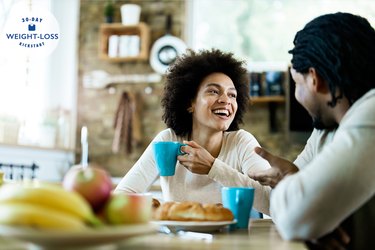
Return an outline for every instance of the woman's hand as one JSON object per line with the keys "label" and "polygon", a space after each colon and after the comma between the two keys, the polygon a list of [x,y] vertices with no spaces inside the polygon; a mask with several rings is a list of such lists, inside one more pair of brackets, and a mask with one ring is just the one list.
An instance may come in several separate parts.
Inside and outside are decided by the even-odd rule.
{"label": "woman's hand", "polygon": [[259,147],[255,147],[254,151],[271,164],[271,168],[263,171],[247,173],[249,177],[259,182],[263,185],[267,185],[273,188],[286,176],[298,172],[298,168],[291,162],[282,158],[273,155],[264,149]]}
{"label": "woman's hand", "polygon": [[215,158],[205,149],[193,141],[184,141],[184,143],[188,145],[187,146],[183,146],[182,145],[181,150],[187,154],[183,155],[179,155],[177,158],[180,163],[186,168],[193,173],[203,175],[208,174],[215,160]]}

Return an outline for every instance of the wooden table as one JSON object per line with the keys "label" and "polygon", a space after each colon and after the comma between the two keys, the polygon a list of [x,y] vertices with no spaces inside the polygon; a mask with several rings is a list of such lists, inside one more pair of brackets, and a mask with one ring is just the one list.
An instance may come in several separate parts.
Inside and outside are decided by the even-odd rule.
{"label": "wooden table", "polygon": [[[262,250],[272,249],[283,250],[296,250],[307,249],[302,242],[291,242],[282,240],[279,235],[272,221],[268,219],[259,219],[250,221],[249,230],[242,230],[218,232],[213,234],[213,239],[211,240],[184,238],[178,236],[163,234],[159,233],[134,237],[119,243],[115,248],[113,245],[110,247],[95,247],[94,250],[121,250],[125,249],[134,250],[177,250],[181,249],[198,250],[212,249],[219,250],[247,250],[251,249]],[[26,244],[6,239],[0,237],[0,250],[23,250],[27,249]],[[86,249],[90,248],[81,248]]]}

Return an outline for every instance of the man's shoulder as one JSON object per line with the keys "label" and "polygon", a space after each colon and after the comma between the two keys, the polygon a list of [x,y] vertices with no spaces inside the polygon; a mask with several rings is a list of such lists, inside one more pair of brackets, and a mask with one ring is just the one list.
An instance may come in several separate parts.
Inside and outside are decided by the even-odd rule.
{"label": "man's shoulder", "polygon": [[354,126],[358,126],[363,127],[368,126],[375,127],[375,88],[364,95],[364,96],[355,102],[347,112],[343,118],[340,123],[340,127],[342,128],[350,126],[350,127]]}

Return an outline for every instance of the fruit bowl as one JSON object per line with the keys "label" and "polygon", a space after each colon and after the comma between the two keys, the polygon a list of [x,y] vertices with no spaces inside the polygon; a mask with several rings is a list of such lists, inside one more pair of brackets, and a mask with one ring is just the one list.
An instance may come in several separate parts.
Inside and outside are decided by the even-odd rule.
{"label": "fruit bowl", "polygon": [[157,233],[158,226],[151,223],[144,223],[140,224],[133,224],[118,226],[104,226],[100,228],[89,228],[84,230],[78,231],[41,230],[24,227],[6,226],[0,226],[0,235],[2,236],[11,238],[30,243],[30,249],[41,249],[45,250],[50,249],[58,250],[67,249],[73,250],[76,249],[95,249],[102,246],[115,243],[135,236],[154,233]]}

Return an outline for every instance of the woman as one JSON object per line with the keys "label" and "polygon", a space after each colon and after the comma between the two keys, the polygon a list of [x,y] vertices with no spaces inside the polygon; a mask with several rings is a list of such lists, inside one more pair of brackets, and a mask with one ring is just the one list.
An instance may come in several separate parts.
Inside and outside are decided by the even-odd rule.
{"label": "woman", "polygon": [[[238,128],[249,103],[249,88],[248,73],[242,62],[235,59],[231,53],[226,53],[214,49],[197,52],[190,50],[175,61],[167,73],[162,104],[164,110],[163,119],[168,128],[157,135],[153,141],[179,141],[188,144],[180,149],[187,154],[178,156],[175,176],[160,178],[164,201],[195,201],[205,203],[221,203],[221,186],[247,186],[255,188],[254,208],[262,213],[269,214],[269,200],[270,188],[261,185],[247,176],[248,171],[256,172],[270,168],[269,163],[253,152],[253,148],[260,145],[252,134]],[[147,191],[154,181],[159,178],[153,155],[151,143],[133,167],[125,176],[116,188],[116,192],[122,191],[139,193]]]}

